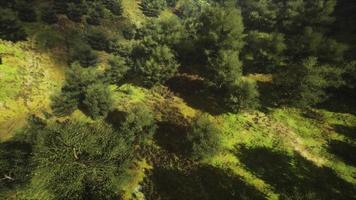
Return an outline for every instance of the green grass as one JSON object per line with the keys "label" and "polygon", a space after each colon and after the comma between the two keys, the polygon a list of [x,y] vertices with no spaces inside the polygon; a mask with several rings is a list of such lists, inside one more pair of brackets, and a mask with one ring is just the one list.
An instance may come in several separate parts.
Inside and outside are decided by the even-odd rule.
{"label": "green grass", "polygon": [[0,140],[9,139],[14,131],[20,128],[25,124],[26,118],[30,113],[37,113],[48,109],[50,101],[51,94],[59,88],[63,79],[63,68],[57,65],[55,61],[47,54],[33,51],[30,47],[31,41],[25,42],[14,43],[0,40],[0,52],[3,56],[3,62],[0,66],[0,83],[1,87],[0,92]]}

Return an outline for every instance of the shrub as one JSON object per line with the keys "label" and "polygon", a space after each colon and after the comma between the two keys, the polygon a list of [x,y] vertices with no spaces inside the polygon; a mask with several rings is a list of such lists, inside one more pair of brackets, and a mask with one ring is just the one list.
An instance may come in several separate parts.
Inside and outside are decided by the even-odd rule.
{"label": "shrub", "polygon": [[224,101],[227,108],[233,112],[239,112],[240,110],[247,109],[252,109],[258,107],[259,103],[258,99],[259,95],[257,88],[256,83],[250,80],[248,80],[242,79],[240,82],[233,84],[227,86],[227,92],[224,98]]}
{"label": "shrub", "polygon": [[192,149],[192,154],[193,158],[198,159],[202,159],[207,157],[212,156],[221,150],[222,148],[220,141],[220,136],[221,132],[219,128],[211,121],[210,117],[206,114],[197,115],[193,120],[188,132],[187,139],[191,143]]}
{"label": "shrub", "polygon": [[124,133],[127,140],[135,144],[144,144],[146,140],[151,139],[157,127],[156,126],[154,118],[152,111],[147,108],[146,106],[142,105],[136,105],[131,108],[128,111],[124,120],[121,124],[120,132]]}

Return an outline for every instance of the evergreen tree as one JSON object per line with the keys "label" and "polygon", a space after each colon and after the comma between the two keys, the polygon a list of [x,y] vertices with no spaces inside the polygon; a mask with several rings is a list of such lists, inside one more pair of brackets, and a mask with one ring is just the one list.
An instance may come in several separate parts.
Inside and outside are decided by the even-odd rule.
{"label": "evergreen tree", "polygon": [[141,77],[142,81],[144,85],[148,86],[152,86],[158,83],[163,83],[176,74],[179,65],[176,61],[175,56],[171,49],[165,45],[150,46],[146,43],[142,43],[134,50],[135,66],[137,66],[136,71]]}
{"label": "evergreen tree", "polygon": [[89,115],[94,119],[96,119],[100,117],[105,117],[112,108],[113,104],[113,100],[111,95],[111,91],[109,89],[107,85],[100,83],[99,84],[95,84],[87,86],[85,93],[85,98],[83,101],[83,103],[87,110]]}
{"label": "evergreen tree", "polygon": [[241,16],[240,11],[234,8],[229,8],[215,5],[217,6],[207,7],[198,18],[199,25],[197,29],[198,39],[198,46],[201,59],[200,63],[209,67],[201,69],[203,75],[207,77],[214,85],[220,88],[223,85],[240,78],[241,74],[241,63],[239,59],[239,55],[240,51],[243,46],[243,29],[244,29]]}
{"label": "evergreen tree", "polygon": [[213,55],[211,54],[209,55],[207,68],[204,69],[203,73],[206,78],[213,83],[215,87],[221,88],[226,85],[232,84],[233,83],[241,78],[242,74],[242,64],[239,59],[237,51],[221,49],[217,53],[217,55]]}
{"label": "evergreen tree", "polygon": [[92,85],[96,83],[100,82],[99,75],[93,68],[82,68],[79,63],[74,63],[71,67],[66,73],[66,80],[63,86],[59,95],[53,97],[52,109],[56,115],[63,116],[71,114],[85,98],[85,94],[88,86]]}
{"label": "evergreen tree", "polygon": [[122,1],[120,0],[104,0],[103,3],[107,9],[111,11],[112,14],[113,12],[113,14],[118,16],[122,15],[123,10],[122,7]]}
{"label": "evergreen tree", "polygon": [[41,19],[48,24],[53,24],[58,22],[58,18],[56,14],[56,10],[55,12],[54,8],[50,7],[47,7],[43,9],[41,15]]}
{"label": "evergreen tree", "polygon": [[19,6],[18,7],[18,17],[21,21],[26,22],[33,22],[37,21],[37,15],[34,9],[27,3],[24,3]]}
{"label": "evergreen tree", "polygon": [[154,117],[152,111],[148,109],[145,105],[142,105],[138,104],[129,109],[126,114],[125,119],[121,122],[120,131],[124,133],[125,133],[125,137],[127,141],[134,143],[132,144],[141,145],[145,145],[146,140],[152,139],[153,136],[157,127],[156,128]]}
{"label": "evergreen tree", "polygon": [[325,100],[327,96],[326,89],[330,87],[337,87],[341,85],[342,81],[340,80],[342,71],[340,69],[326,65],[319,64],[316,57],[311,57],[306,59],[301,63],[292,65],[278,73],[275,82],[279,92],[281,93],[281,100],[289,104],[299,107],[304,107],[314,105],[321,102]]}
{"label": "evergreen tree", "polygon": [[123,136],[126,133],[120,133],[116,132],[109,126],[102,122],[90,124],[73,121],[68,121],[64,123],[53,123],[38,131],[33,157],[33,160],[36,164],[36,171],[35,176],[42,178],[46,177],[43,181],[43,187],[51,192],[55,199],[119,199],[119,184],[123,173],[132,158],[132,148],[130,142],[125,140]]}
{"label": "evergreen tree", "polygon": [[123,57],[118,56],[114,56],[110,58],[108,62],[109,64],[109,68],[106,70],[105,75],[109,82],[113,84],[121,84],[123,81],[125,77],[128,70],[128,67],[126,61]]}
{"label": "evergreen tree", "polygon": [[22,27],[16,18],[11,15],[11,13],[9,13],[5,12],[4,15],[0,15],[0,38],[5,40],[16,41],[26,40],[27,35]]}
{"label": "evergreen tree", "polygon": [[167,4],[166,0],[142,0],[140,6],[142,11],[146,16],[151,17],[157,17],[160,13],[167,5],[166,2]]}
{"label": "evergreen tree", "polygon": [[255,82],[252,81],[247,79],[243,79],[235,83],[231,84],[228,85],[226,90],[227,90],[226,94],[224,96],[224,101],[226,108],[235,113],[245,109],[254,109],[258,107],[259,105],[259,93]]}
{"label": "evergreen tree", "polygon": [[71,51],[71,61],[73,62],[77,61],[79,62],[81,66],[86,67],[95,66],[98,61],[98,57],[97,55],[88,45],[84,44],[77,44]]}

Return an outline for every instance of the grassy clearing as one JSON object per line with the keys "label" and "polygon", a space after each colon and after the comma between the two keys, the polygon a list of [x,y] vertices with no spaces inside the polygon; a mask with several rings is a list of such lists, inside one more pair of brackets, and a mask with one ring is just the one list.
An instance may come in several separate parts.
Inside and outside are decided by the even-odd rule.
{"label": "grassy clearing", "polygon": [[[237,114],[223,114],[212,116],[222,131],[221,141],[225,149],[215,156],[204,160],[196,165],[206,165],[214,168],[214,172],[228,171],[229,176],[237,177],[243,181],[243,185],[240,185],[243,195],[248,198],[254,195],[253,189],[262,194],[264,199],[284,199],[289,198],[314,199],[331,197],[337,199],[349,198],[354,195],[352,189],[355,185],[355,170],[352,153],[354,149],[343,149],[355,144],[353,132],[356,120],[356,116],[349,114],[335,113],[323,110],[304,111],[293,108],[282,108],[278,109],[272,109],[267,113],[256,111]],[[152,164],[153,177],[147,177],[160,187],[176,183],[185,182],[186,186],[176,188],[189,197],[189,187],[195,188],[196,183],[207,190],[210,186],[200,182],[199,174],[194,167],[187,172],[190,175],[182,175],[181,159],[179,150],[175,153],[174,149],[185,147],[179,144],[184,140],[183,130],[173,127],[162,130],[169,131],[165,135],[165,142],[157,141],[158,146],[169,151],[173,150],[173,161],[162,163],[158,166]],[[124,106],[140,103],[144,103],[155,111],[158,121],[164,121],[175,116],[171,115],[164,119],[161,112],[169,108],[175,107],[177,112],[189,121],[195,114],[203,112],[192,107],[183,99],[176,96],[170,97],[154,89],[148,90],[132,85],[125,85],[115,89],[117,102],[124,109],[128,108]],[[157,188],[159,192],[172,197],[176,191],[168,191]],[[155,178],[171,180],[171,183],[162,183]],[[335,151],[333,146],[335,142],[339,145]],[[164,107],[161,109],[155,109],[156,105]],[[219,176],[216,181],[225,179]],[[315,188],[315,184],[321,187]],[[208,195],[213,195],[207,191]]]}
{"label": "grassy clearing", "polygon": [[127,18],[132,22],[137,25],[142,25],[147,19],[147,18],[141,11],[139,7],[140,0],[123,0],[122,3],[124,12],[123,16]]}
{"label": "grassy clearing", "polygon": [[14,130],[18,129],[23,125],[28,114],[40,112],[48,109],[50,101],[51,94],[59,88],[63,79],[63,70],[55,63],[51,57],[46,54],[33,51],[28,44],[31,42],[13,43],[0,40],[0,52],[3,62],[0,66],[0,83],[1,87],[0,94],[0,140],[4,140],[9,138]]}

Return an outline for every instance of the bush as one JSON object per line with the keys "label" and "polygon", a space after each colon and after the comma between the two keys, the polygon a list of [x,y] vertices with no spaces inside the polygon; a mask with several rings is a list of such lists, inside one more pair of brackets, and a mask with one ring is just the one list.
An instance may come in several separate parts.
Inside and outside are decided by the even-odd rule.
{"label": "bush", "polygon": [[192,149],[192,157],[196,159],[201,159],[212,156],[221,150],[222,148],[220,141],[220,136],[221,132],[219,128],[211,120],[208,114],[202,114],[195,117],[193,120],[188,132],[187,139],[191,143]]}
{"label": "bush", "polygon": [[101,83],[97,84],[95,84],[89,85],[86,89],[85,94],[85,98],[83,102],[83,104],[86,108],[90,117],[94,119],[96,119],[100,117],[106,117],[108,113],[112,108],[113,104],[113,100],[111,95],[111,91],[109,90],[108,86]]}
{"label": "bush", "polygon": [[140,144],[144,144],[146,140],[152,139],[153,135],[154,134],[157,127],[156,126],[154,118],[152,111],[147,108],[146,106],[142,105],[136,105],[131,108],[128,111],[124,120],[121,124],[120,132],[126,134],[124,135],[127,141],[140,145]]}
{"label": "bush", "polygon": [[259,103],[259,98],[258,100],[259,94],[257,88],[256,83],[250,80],[244,79],[243,78],[240,82],[233,84],[227,86],[227,92],[224,98],[224,101],[227,108],[233,112],[237,113],[241,110],[246,109],[252,109],[258,107]]}
{"label": "bush", "polygon": [[141,7],[142,12],[147,16],[150,17],[157,17],[164,8],[167,7],[166,0],[142,0],[140,5]]}

